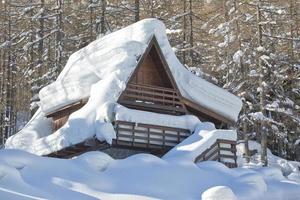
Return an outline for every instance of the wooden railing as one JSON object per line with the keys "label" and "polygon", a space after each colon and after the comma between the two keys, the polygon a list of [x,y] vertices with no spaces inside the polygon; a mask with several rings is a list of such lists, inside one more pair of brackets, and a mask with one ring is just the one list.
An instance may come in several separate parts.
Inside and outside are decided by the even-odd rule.
{"label": "wooden railing", "polygon": [[181,103],[179,95],[177,91],[173,89],[160,87],[129,83],[124,93],[120,103],[126,106],[135,108],[138,107],[139,109],[144,108],[144,110],[156,111],[159,112],[168,113],[181,114],[185,113],[184,105]]}
{"label": "wooden railing", "polygon": [[236,141],[226,140],[218,139],[211,147],[207,149],[200,155],[195,159],[195,162],[199,162],[209,160],[222,162],[224,164],[228,167],[231,168],[237,167],[236,145]]}
{"label": "wooden railing", "polygon": [[116,138],[114,144],[149,149],[169,149],[182,141],[186,138],[191,134],[189,130],[185,129],[177,128],[162,126],[146,124],[129,122],[123,121],[115,121],[114,125],[116,132]]}

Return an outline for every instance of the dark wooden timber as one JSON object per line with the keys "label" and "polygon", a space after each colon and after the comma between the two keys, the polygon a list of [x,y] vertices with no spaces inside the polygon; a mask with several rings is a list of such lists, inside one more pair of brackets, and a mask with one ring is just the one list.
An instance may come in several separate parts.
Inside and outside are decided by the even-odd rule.
{"label": "dark wooden timber", "polygon": [[234,123],[234,121],[232,121],[221,115],[198,104],[197,104],[190,100],[185,98],[182,99],[182,100],[185,105],[190,113],[196,115],[200,120],[205,121],[209,121],[215,123],[216,125],[220,125],[223,123],[229,125],[233,125]]}
{"label": "dark wooden timber", "polygon": [[221,139],[217,139],[217,140],[212,146],[207,149],[200,155],[195,159],[195,162],[207,161],[208,160],[217,161],[221,162],[227,166],[228,167],[232,168],[237,167],[236,145],[236,141],[226,140]]}
{"label": "dark wooden timber", "polygon": [[59,151],[46,155],[46,156],[50,157],[63,158],[71,158],[75,156],[79,155],[86,152],[93,151],[100,151],[106,149],[110,147],[110,145],[105,142],[101,142],[95,139],[89,139],[90,143],[84,142],[70,146]]}
{"label": "dark wooden timber", "polygon": [[64,115],[64,113],[71,109],[72,110],[77,109],[75,108],[79,108],[86,104],[86,102],[89,100],[87,99],[81,99],[81,100],[74,102],[65,106],[61,108],[56,110],[49,113],[46,113],[46,116],[47,118],[54,117],[62,115]]}

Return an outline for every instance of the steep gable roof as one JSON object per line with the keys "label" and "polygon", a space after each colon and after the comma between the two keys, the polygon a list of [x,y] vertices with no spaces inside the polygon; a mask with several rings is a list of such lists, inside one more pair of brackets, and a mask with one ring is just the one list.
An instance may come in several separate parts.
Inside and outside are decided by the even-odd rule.
{"label": "steep gable roof", "polygon": [[[151,43],[156,44],[163,57],[160,59],[165,62],[166,70],[168,71],[183,97],[206,109],[210,110],[222,116],[230,121],[236,121],[242,105],[241,100],[227,91],[212,84],[199,77],[195,76],[185,69],[176,57],[169,44],[168,39],[164,31],[165,27],[161,22],[155,19],[146,19],[96,40],[86,47],[73,54],[70,58],[66,66],[57,81],[42,89],[40,93],[41,105],[43,113],[49,113],[61,108],[74,102],[80,101],[81,99],[89,97],[90,87],[99,80],[104,80],[107,75],[119,71],[124,75],[118,79],[126,84],[131,75],[138,65],[138,62]],[[119,95],[124,88],[118,91]]]}

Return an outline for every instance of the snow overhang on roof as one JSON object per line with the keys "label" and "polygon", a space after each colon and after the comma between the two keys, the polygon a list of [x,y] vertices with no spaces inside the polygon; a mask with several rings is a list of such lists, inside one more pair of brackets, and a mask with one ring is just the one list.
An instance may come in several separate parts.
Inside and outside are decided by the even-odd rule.
{"label": "snow overhang on roof", "polygon": [[[41,100],[41,108],[44,113],[50,113],[69,104],[80,100],[89,97],[91,86],[95,83],[101,80],[105,80],[105,77],[114,72],[120,73],[118,77],[120,82],[126,83],[137,65],[139,59],[144,52],[150,40],[155,36],[169,67],[172,74],[183,97],[207,109],[224,117],[230,121],[235,122],[242,107],[242,103],[240,99],[227,91],[194,75],[184,68],[172,50],[167,37],[164,24],[160,21],[156,19],[146,19],[138,22],[127,27],[98,39],[87,46],[71,55],[64,69],[55,82],[47,86],[41,90],[39,96]],[[113,96],[118,96],[122,91],[122,86],[119,90],[115,90],[115,93],[109,93]]]}

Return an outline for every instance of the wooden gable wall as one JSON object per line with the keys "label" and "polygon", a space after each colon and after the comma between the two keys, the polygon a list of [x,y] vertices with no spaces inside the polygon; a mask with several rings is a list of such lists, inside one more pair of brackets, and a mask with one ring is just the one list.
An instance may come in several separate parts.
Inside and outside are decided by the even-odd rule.
{"label": "wooden gable wall", "polygon": [[182,97],[174,79],[155,37],[153,37],[148,46],[145,52],[140,59],[138,64],[127,84],[126,89],[122,93],[118,100],[118,103],[129,108],[160,113],[175,115],[182,115],[187,113],[184,103],[182,101]]}
{"label": "wooden gable wall", "polygon": [[157,50],[155,46],[152,46],[149,52],[146,56],[143,61],[140,65],[138,69],[134,74],[129,83],[130,83],[155,86],[169,88],[174,88],[166,71],[160,58],[159,57]]}

